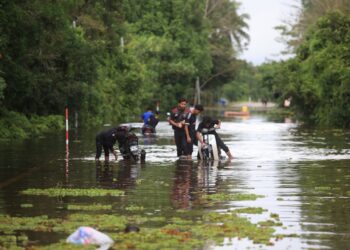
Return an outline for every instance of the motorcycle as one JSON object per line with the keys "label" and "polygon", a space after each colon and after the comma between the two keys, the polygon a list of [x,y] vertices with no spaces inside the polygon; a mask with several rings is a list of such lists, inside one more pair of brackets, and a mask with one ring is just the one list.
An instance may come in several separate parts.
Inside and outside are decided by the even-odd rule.
{"label": "motorcycle", "polygon": [[209,132],[216,128],[212,128],[203,131],[202,134],[204,144],[202,144],[199,140],[198,145],[200,150],[198,151],[200,159],[206,162],[219,161],[220,159],[220,150],[217,145],[216,139],[214,134],[210,134]]}
{"label": "motorcycle", "polygon": [[128,160],[132,160],[135,162],[139,161],[141,158],[141,162],[145,161],[146,153],[144,149],[140,150],[138,140],[138,136],[137,138],[136,134],[132,131],[137,128],[130,126],[132,125],[120,125],[117,130],[117,134],[119,134],[118,139],[119,149],[123,157],[123,159]]}
{"label": "motorcycle", "polygon": [[143,135],[152,134],[156,133],[155,128],[150,125],[146,124],[144,124],[141,129],[141,131]]}

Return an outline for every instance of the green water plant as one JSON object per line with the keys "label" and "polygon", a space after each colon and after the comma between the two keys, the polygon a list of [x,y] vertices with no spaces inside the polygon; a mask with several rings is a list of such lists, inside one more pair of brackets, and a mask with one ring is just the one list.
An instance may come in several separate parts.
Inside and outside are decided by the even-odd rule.
{"label": "green water plant", "polygon": [[125,206],[125,210],[130,211],[143,211],[144,209],[144,207],[142,206],[130,205],[126,207]]}
{"label": "green water plant", "polygon": [[93,204],[91,205],[82,205],[68,204],[67,207],[68,210],[86,211],[104,210],[110,210],[112,209],[112,205]]}
{"label": "green water plant", "polygon": [[237,213],[254,214],[262,214],[262,213],[267,211],[267,210],[260,207],[248,207],[246,208],[241,208],[233,210],[233,211]]}
{"label": "green water plant", "polygon": [[86,196],[90,197],[109,196],[113,196],[117,197],[120,196],[124,196],[125,192],[120,190],[113,189],[95,189],[97,188],[89,189],[82,189],[60,188],[54,188],[40,189],[30,188],[32,189],[28,189],[21,191],[21,194],[28,195],[42,195],[51,197],[55,197],[76,196]]}
{"label": "green water plant", "polygon": [[[12,231],[12,236],[17,232],[22,231],[29,231],[65,234],[67,236],[77,228],[82,225],[90,226],[95,228],[110,235],[115,241],[113,249],[200,249],[208,245],[219,245],[223,243],[225,238],[246,238],[257,244],[271,245],[273,237],[274,230],[271,226],[277,226],[276,223],[257,224],[251,223],[248,219],[241,217],[234,211],[225,213],[211,212],[203,214],[195,219],[186,218],[186,215],[179,217],[173,217],[166,220],[157,218],[154,221],[152,216],[127,216],[99,214],[87,215],[89,214],[71,214],[63,219],[48,218],[47,216],[29,217],[20,217],[0,216],[0,232],[8,231]],[[49,246],[35,246],[35,249],[76,249],[62,240]],[[134,233],[128,234],[124,233],[124,227],[131,222],[140,226],[141,230],[139,233]],[[18,242],[16,237],[7,237],[6,240],[6,246],[17,246]],[[151,221],[158,222],[156,227],[147,226]],[[5,243],[0,243],[2,247]]]}
{"label": "green water plant", "polygon": [[219,201],[217,202],[224,201],[234,201],[251,200],[255,200],[259,198],[263,198],[264,197],[263,195],[249,194],[239,194],[241,193],[233,194],[229,194],[218,193],[214,194],[206,194],[201,197],[203,198],[212,201]]}
{"label": "green water plant", "polygon": [[23,208],[31,208],[35,205],[31,204],[21,204],[20,207]]}

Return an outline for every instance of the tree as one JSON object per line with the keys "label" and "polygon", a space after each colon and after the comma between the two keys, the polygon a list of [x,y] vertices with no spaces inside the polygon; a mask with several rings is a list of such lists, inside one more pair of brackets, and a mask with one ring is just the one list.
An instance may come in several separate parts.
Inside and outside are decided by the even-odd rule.
{"label": "tree", "polygon": [[293,6],[298,10],[295,17],[291,21],[286,20],[284,25],[281,25],[275,28],[281,31],[281,36],[280,40],[287,45],[287,49],[284,53],[295,53],[296,51],[306,38],[307,33],[310,27],[312,27],[316,23],[319,18],[325,15],[330,12],[335,11],[339,11],[345,14],[350,14],[350,2],[347,0],[301,0],[301,7]]}
{"label": "tree", "polygon": [[[349,16],[339,12],[331,12],[319,18],[315,25],[307,32],[305,40],[297,50],[297,57],[282,64],[280,74],[284,75],[285,82],[285,86],[279,85],[279,90],[283,93],[283,96],[292,96],[294,108],[301,116],[305,120],[318,125],[340,127],[349,127],[350,104],[350,84],[349,86],[350,66],[349,62],[350,56],[349,50],[350,44],[350,31],[349,33],[350,20]],[[277,83],[274,87],[278,87]]]}

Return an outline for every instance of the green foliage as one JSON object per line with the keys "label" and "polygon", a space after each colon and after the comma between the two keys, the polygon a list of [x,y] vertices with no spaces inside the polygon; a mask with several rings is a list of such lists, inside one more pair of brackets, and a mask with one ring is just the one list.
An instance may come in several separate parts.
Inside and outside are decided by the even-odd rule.
{"label": "green foliage", "polygon": [[349,126],[349,121],[350,108],[349,104],[350,98],[349,92],[350,84],[349,78],[350,66],[349,62],[350,56],[350,34],[349,30],[350,24],[350,18],[338,12],[334,12],[320,18],[316,25],[309,32],[308,38],[305,42],[305,47],[308,48],[308,56],[303,55],[298,57],[301,67],[302,76],[301,80],[301,84],[304,95],[303,102],[296,104],[298,105],[302,104],[313,114],[312,119],[314,122],[321,125],[342,127]]}
{"label": "green foliage", "polygon": [[224,85],[222,89],[222,93],[220,95],[232,101],[236,101],[247,100],[250,98],[253,100],[268,99],[272,100],[272,96],[269,91],[269,87],[267,83],[263,82],[263,79],[261,79],[261,73],[253,65],[246,63],[242,62],[239,67],[239,71],[237,73],[234,80]]}
{"label": "green foliage", "polygon": [[3,114],[0,120],[0,138],[5,139],[9,139],[18,137],[21,138],[27,138],[29,133],[28,132],[30,129],[31,125],[28,119],[23,115],[13,111],[11,112],[7,112]]}
{"label": "green foliage", "polygon": [[297,57],[286,62],[270,66],[276,71],[271,76],[271,89],[274,89],[281,94],[281,101],[285,98],[292,97],[292,106],[304,120],[317,125],[333,127],[349,127],[350,121],[350,63],[350,28],[350,17],[339,12],[333,12],[321,17],[318,21],[309,31],[304,42],[298,49]]}
{"label": "green foliage", "polygon": [[306,39],[308,39],[310,27],[314,26],[320,18],[332,12],[336,11],[340,12],[345,15],[350,15],[350,1],[346,0],[301,0],[302,5],[299,11],[296,12],[293,22],[284,22],[286,23],[275,28],[280,31],[284,42],[288,47],[287,53],[293,52],[294,54],[302,46]]}
{"label": "green foliage", "polygon": [[[210,104],[210,102],[217,101],[215,99],[222,96],[222,91],[216,91],[225,84],[223,91],[230,94],[223,94],[230,99],[239,99],[247,94],[246,84],[243,88],[238,82],[241,69],[245,70],[245,65],[242,65],[241,61],[237,60],[236,56],[241,52],[244,47],[245,42],[249,40],[249,36],[246,32],[248,26],[245,20],[249,18],[246,14],[239,15],[237,10],[239,5],[236,1],[222,0],[224,1],[212,0],[208,0],[204,10],[204,14],[208,28],[208,32],[210,47],[210,52],[212,64],[213,65],[209,73],[207,73],[200,77],[201,85],[205,92],[203,100]],[[233,92],[237,92],[237,94],[233,94]]]}
{"label": "green foliage", "polygon": [[[22,113],[29,117],[36,115],[62,115],[65,105],[70,108],[71,113],[79,112],[80,125],[97,125],[108,122],[129,121],[137,119],[145,106],[154,106],[156,101],[161,101],[161,108],[165,110],[176,104],[178,98],[183,96],[192,99],[194,95],[194,83],[196,78],[211,80],[222,68],[226,72],[212,82],[211,86],[230,82],[233,76],[236,52],[241,48],[241,40],[246,38],[244,17],[237,14],[238,4],[234,1],[199,1],[195,0],[147,1],[134,0],[118,1],[107,0],[87,1],[72,1],[68,0],[49,2],[41,0],[33,1],[7,1],[1,3],[0,18],[0,99],[5,109]],[[236,49],[228,38],[227,33],[235,40]],[[215,32],[220,29],[224,35]],[[225,15],[219,16],[224,11]]]}
{"label": "green foliage", "polygon": [[64,117],[59,115],[41,116],[35,116],[28,118],[24,115],[17,112],[12,111],[8,112],[3,110],[0,120],[0,139],[6,139],[21,138],[23,139],[34,136],[41,136],[44,134],[54,131],[62,130],[64,127]]}

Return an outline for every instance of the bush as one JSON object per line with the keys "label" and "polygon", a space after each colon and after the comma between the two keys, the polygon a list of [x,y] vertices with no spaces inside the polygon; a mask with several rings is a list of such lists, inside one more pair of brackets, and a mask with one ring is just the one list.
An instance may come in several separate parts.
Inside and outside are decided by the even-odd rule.
{"label": "bush", "polygon": [[59,115],[41,116],[35,116],[28,119],[25,115],[16,112],[10,111],[11,112],[5,111],[0,119],[0,139],[23,139],[34,136],[46,134],[51,132],[55,132],[64,129],[64,117]]}

